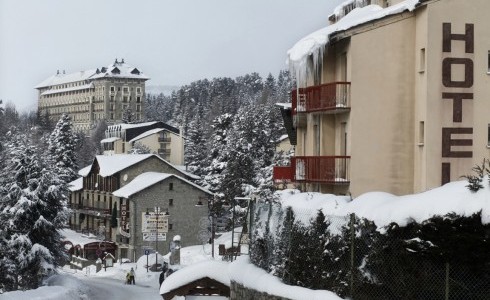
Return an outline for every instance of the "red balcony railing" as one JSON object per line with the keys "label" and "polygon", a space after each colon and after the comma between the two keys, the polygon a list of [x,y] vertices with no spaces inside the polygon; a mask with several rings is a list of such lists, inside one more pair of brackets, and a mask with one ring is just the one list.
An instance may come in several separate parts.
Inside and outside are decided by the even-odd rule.
{"label": "red balcony railing", "polygon": [[292,101],[293,114],[303,112],[307,113],[311,112],[335,110],[344,111],[350,109],[350,82],[333,82],[335,83],[330,83],[293,90],[291,95]]}
{"label": "red balcony railing", "polygon": [[292,158],[292,164],[295,168],[295,181],[300,182],[316,182],[323,183],[344,184],[348,184],[350,180],[349,168],[350,158],[349,156],[297,156]]}
{"label": "red balcony railing", "polygon": [[297,156],[291,158],[291,165],[289,166],[273,167],[273,178],[276,183],[301,182],[339,184],[350,184],[350,166],[350,156]]}
{"label": "red balcony railing", "polygon": [[274,166],[273,169],[273,178],[274,182],[279,183],[289,183],[294,181],[294,176],[295,170],[293,166]]}

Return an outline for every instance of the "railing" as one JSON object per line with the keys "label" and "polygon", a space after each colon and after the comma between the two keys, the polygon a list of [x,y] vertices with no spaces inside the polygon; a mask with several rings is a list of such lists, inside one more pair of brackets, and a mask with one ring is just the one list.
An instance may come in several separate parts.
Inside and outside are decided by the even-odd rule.
{"label": "railing", "polygon": [[171,138],[169,137],[161,138],[160,136],[158,139],[158,142],[165,143],[169,143],[171,142]]}
{"label": "railing", "polygon": [[291,94],[292,102],[293,114],[304,112],[307,113],[311,112],[335,110],[341,111],[350,110],[350,82],[333,82],[335,83],[330,83],[293,90]]}
{"label": "railing", "polygon": [[158,154],[160,155],[169,156],[171,152],[171,150],[169,149],[158,149]]}
{"label": "railing", "polygon": [[69,202],[68,207],[79,211],[79,212],[91,215],[102,216],[111,216],[111,210],[108,208],[101,208],[89,206],[85,206],[81,204],[74,203],[70,203]]}
{"label": "railing", "polygon": [[344,184],[348,184],[350,181],[350,156],[296,156],[291,159],[292,166],[294,166],[295,172],[294,176],[296,182],[316,182],[323,183]]}
{"label": "railing", "polygon": [[297,156],[291,158],[291,166],[275,166],[273,169],[273,179],[276,184],[294,182],[312,182],[336,184],[350,184],[350,174],[349,170],[350,162],[350,156]]}
{"label": "railing", "polygon": [[291,166],[274,166],[273,169],[273,178],[274,182],[279,183],[286,183],[293,182],[294,180],[295,169]]}

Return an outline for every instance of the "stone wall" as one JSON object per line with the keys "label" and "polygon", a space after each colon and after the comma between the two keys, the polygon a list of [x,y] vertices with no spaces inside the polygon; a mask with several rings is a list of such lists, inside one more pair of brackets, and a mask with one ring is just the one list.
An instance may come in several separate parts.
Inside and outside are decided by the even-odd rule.
{"label": "stone wall", "polygon": [[231,300],[235,299],[240,300],[291,300],[288,298],[286,298],[267,294],[267,293],[254,290],[250,288],[244,286],[236,282],[231,281],[230,290],[230,298]]}

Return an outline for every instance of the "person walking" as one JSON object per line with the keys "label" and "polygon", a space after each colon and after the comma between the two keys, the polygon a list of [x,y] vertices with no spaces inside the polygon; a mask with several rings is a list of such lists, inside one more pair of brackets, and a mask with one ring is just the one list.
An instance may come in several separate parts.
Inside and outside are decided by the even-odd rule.
{"label": "person walking", "polygon": [[133,283],[131,284],[135,285],[135,272],[133,268],[132,267],[129,273],[130,277],[129,275],[130,280],[129,278],[129,284]]}

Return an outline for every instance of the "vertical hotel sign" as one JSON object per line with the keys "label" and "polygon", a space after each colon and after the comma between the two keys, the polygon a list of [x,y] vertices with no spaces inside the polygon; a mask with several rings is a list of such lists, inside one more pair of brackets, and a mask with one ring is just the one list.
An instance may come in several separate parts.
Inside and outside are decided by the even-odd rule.
{"label": "vertical hotel sign", "polygon": [[[463,121],[464,116],[463,105],[463,101],[469,101],[473,100],[474,69],[474,63],[472,58],[467,58],[474,53],[474,24],[465,24],[465,33],[453,33],[452,23],[443,23],[442,29],[443,33],[443,53],[449,54],[442,61],[442,82],[443,86],[442,99],[452,101],[452,127],[442,127],[442,158],[441,183],[444,184],[450,181],[451,165],[450,158],[472,158],[473,154],[472,150],[473,140],[473,128],[459,126]],[[458,66],[464,70],[464,76],[456,80],[453,66]],[[464,43],[464,52],[455,50],[454,43]],[[453,150],[452,146],[459,146],[458,150]],[[453,92],[456,87],[458,92]],[[459,135],[455,138],[453,135]],[[443,90],[447,88],[451,90]]]}
{"label": "vertical hotel sign", "polygon": [[123,199],[120,206],[120,215],[121,221],[120,223],[121,231],[128,232],[129,232],[129,216],[128,201],[127,199]]}

